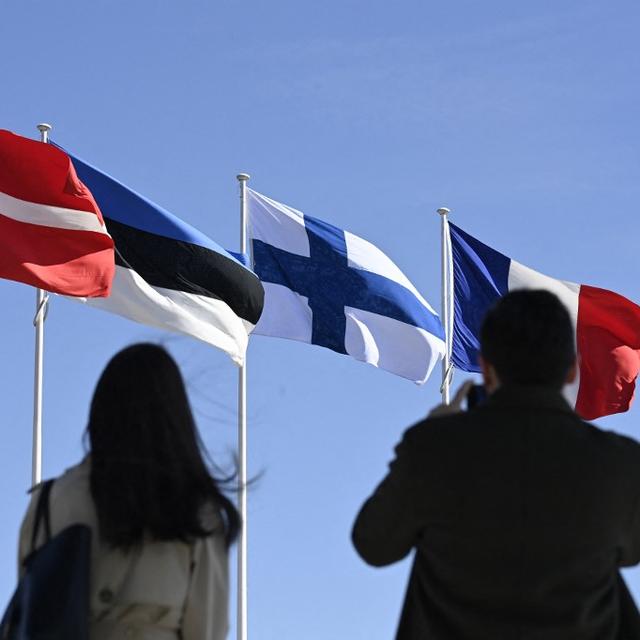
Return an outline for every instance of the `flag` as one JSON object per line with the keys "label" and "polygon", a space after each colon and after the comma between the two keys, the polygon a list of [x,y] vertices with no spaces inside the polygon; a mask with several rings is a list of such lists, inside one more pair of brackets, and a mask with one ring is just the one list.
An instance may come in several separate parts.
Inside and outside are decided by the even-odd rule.
{"label": "flag", "polygon": [[248,190],[249,233],[252,244],[254,270],[263,282],[265,293],[265,309],[254,333],[291,339],[322,346],[420,383],[426,381],[435,364],[444,354],[444,332],[438,316],[398,267],[379,249],[364,239],[270,199],[252,190]]}
{"label": "flag", "polygon": [[21,282],[53,292],[73,296],[108,296],[114,273],[114,244],[105,227],[101,213],[91,193],[78,178],[69,157],[62,151],[50,145],[25,138],[4,130],[0,130],[0,277]]}
{"label": "flag", "polygon": [[555,293],[568,309],[574,328],[580,373],[575,383],[565,389],[565,394],[580,415],[588,420],[628,410],[634,395],[635,381],[640,369],[640,307],[619,294],[601,288],[554,279],[523,265],[480,242],[453,224],[449,224],[452,249],[454,281],[454,312],[452,358],[453,365],[464,371],[479,371],[478,359],[480,327],[486,311],[502,296],[515,289],[545,289]]}
{"label": "flag", "polygon": [[264,293],[259,279],[235,258],[198,230],[94,167],[70,154],[78,175],[91,190],[103,213],[106,225],[115,242],[116,272],[110,297],[101,301],[87,300],[90,305],[156,328],[182,333],[204,341],[224,351],[239,365],[243,362],[250,332],[260,317]]}

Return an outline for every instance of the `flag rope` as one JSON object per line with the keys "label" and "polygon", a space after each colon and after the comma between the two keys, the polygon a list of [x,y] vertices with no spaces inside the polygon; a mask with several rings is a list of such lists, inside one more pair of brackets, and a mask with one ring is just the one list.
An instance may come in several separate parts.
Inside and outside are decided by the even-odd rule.
{"label": "flag rope", "polygon": [[45,292],[42,300],[37,299],[36,303],[37,307],[36,312],[34,316],[33,322],[33,326],[36,327],[41,320],[43,322],[47,320],[49,305],[49,294]]}

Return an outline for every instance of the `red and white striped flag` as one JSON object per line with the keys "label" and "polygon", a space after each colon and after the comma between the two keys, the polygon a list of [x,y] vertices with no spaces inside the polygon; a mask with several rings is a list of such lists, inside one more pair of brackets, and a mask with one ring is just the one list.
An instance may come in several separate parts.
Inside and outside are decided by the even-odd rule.
{"label": "red and white striped flag", "polygon": [[21,282],[53,292],[72,296],[105,297],[109,295],[115,269],[114,244],[106,229],[101,213],[91,193],[78,178],[71,160],[65,153],[54,146],[19,136],[0,129],[0,277]]}

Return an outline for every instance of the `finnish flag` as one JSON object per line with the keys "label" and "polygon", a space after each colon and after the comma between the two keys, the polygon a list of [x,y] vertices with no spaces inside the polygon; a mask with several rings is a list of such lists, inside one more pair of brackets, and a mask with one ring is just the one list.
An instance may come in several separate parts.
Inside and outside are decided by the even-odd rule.
{"label": "finnish flag", "polygon": [[265,301],[262,315],[255,329],[254,334],[292,339],[325,347],[419,383],[424,383],[445,352],[444,331],[438,315],[391,259],[366,240],[273,200],[252,190],[248,190],[249,234],[251,238],[254,270],[264,285]]}

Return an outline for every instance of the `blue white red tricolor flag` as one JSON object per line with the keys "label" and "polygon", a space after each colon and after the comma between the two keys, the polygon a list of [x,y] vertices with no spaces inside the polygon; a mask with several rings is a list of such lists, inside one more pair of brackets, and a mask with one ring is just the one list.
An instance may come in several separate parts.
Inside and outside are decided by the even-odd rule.
{"label": "blue white red tricolor flag", "polygon": [[79,179],[68,155],[53,146],[22,137],[5,130],[0,130],[0,277],[18,281],[53,292],[72,296],[101,297],[109,294],[114,274],[114,243],[107,231],[99,208],[89,190]]}
{"label": "blue white red tricolor flag", "polygon": [[256,275],[208,237],[176,216],[87,163],[69,154],[78,175],[91,190],[103,213],[106,225],[115,243],[116,271],[111,294],[107,299],[84,301],[91,306],[121,315],[143,324],[192,336],[225,351],[238,365],[243,362],[250,332],[260,317],[265,291]]}
{"label": "blue white red tricolor flag", "polygon": [[454,324],[452,358],[454,366],[464,371],[479,371],[478,359],[480,326],[487,310],[503,295],[515,289],[546,289],[556,294],[568,309],[574,328],[579,364],[579,376],[574,384],[565,389],[565,394],[580,415],[588,420],[628,410],[633,399],[636,378],[640,370],[640,307],[619,294],[601,288],[554,279],[533,270],[482,243],[453,224],[449,224],[452,250],[454,281]]}
{"label": "blue white red tricolor flag", "polygon": [[287,338],[325,347],[422,384],[444,353],[444,331],[436,313],[394,262],[379,249],[364,239],[248,189],[249,232],[252,243],[254,269],[265,289],[265,309],[254,333],[263,335]]}

